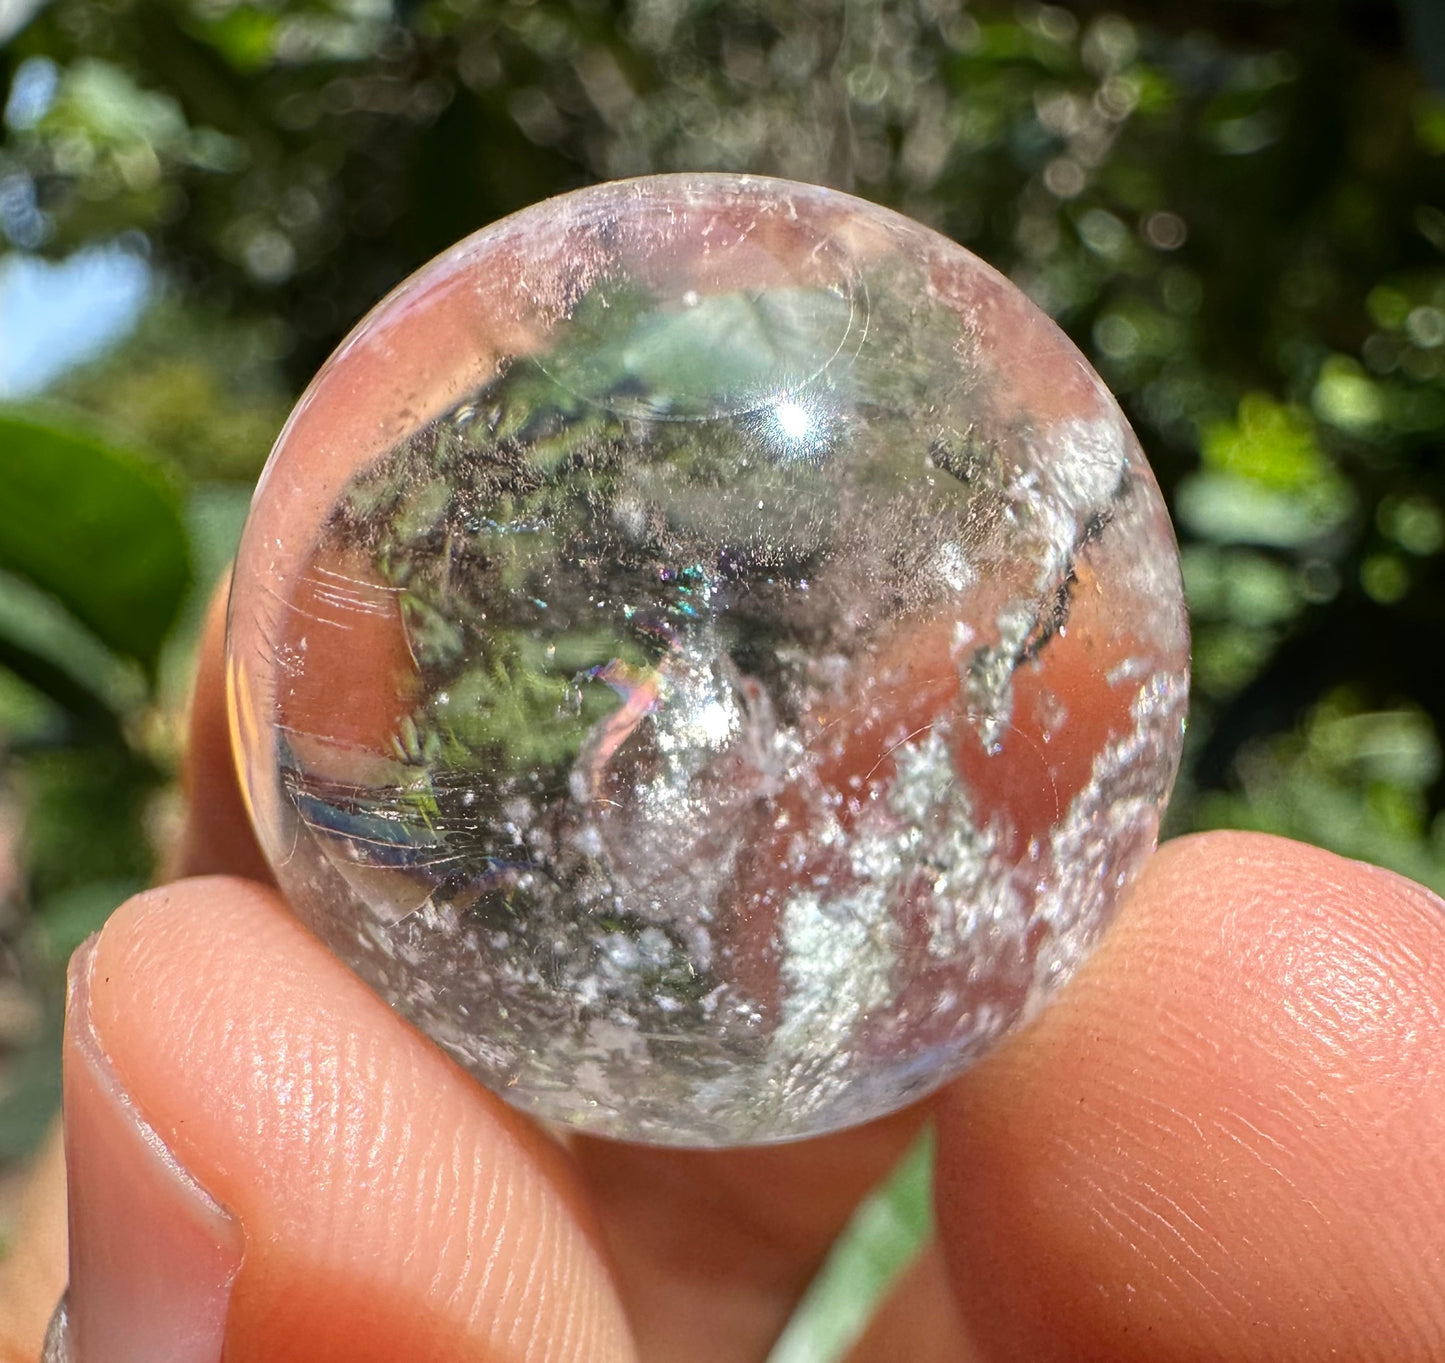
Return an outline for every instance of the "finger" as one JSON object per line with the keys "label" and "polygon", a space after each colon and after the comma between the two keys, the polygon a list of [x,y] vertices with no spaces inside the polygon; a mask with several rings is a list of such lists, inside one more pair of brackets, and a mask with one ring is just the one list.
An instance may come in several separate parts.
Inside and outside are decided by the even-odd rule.
{"label": "finger", "polygon": [[986,1356],[998,1359],[1303,1361],[1338,1357],[1406,1363],[1445,1358],[1445,906],[1430,893],[1391,874],[1279,839],[1229,833],[1176,842],[1153,860],[1099,953],[1037,1024],[954,1086],[940,1106],[939,1223],[960,1301]]}
{"label": "finger", "polygon": [[252,829],[237,779],[232,753],[225,689],[225,637],[229,581],[222,581],[211,601],[202,633],[188,725],[188,740],[183,772],[187,814],[167,878],[230,873],[265,882],[272,878]]}
{"label": "finger", "polygon": [[572,1147],[601,1222],[641,1356],[671,1363],[732,1363],[764,1357],[861,1198],[891,1169],[920,1131],[925,1115],[916,1109],[840,1135],[779,1147],[718,1151],[660,1149],[586,1138],[577,1139]]}
{"label": "finger", "polygon": [[[213,1363],[219,1319],[226,1363],[427,1360],[624,1360],[632,1357],[626,1329],[561,1152],[404,1025],[292,920],[268,890],[216,877],[154,890],[122,907],[102,932],[78,984],[66,1057],[72,1188],[72,1319],[81,1358],[140,1358]],[[189,1330],[200,1352],[149,1352],[148,1324],[172,1342]],[[238,1230],[241,1246],[227,1243],[226,1217]],[[85,1353],[103,1338],[107,1353]]]}
{"label": "finger", "polygon": [[[171,852],[165,878],[223,871],[269,880],[269,873],[250,828],[231,757],[224,688],[224,642],[228,582],[223,579],[212,599],[205,623],[188,723],[189,737],[183,773],[188,812],[178,844]],[[65,1171],[58,1128],[28,1182],[14,1237],[15,1248],[0,1267],[0,1359],[33,1359],[38,1355],[45,1325],[65,1281]]]}

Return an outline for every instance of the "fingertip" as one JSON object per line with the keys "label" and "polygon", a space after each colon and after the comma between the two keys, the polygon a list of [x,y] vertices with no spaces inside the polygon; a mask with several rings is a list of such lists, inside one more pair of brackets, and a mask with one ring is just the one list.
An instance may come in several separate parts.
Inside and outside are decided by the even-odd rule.
{"label": "fingertip", "polygon": [[1445,1117],[1445,905],[1427,891],[1388,873],[1282,839],[1215,833],[1166,846],[1143,875],[1098,954],[1031,1029],[952,1088],[940,1105],[939,1217],[955,1284],[972,1329],[990,1357],[1082,1360],[1267,1359],[1274,1363],[1337,1356],[1395,1362],[1445,1358],[1445,1178],[1437,1136]]}
{"label": "fingertip", "polygon": [[433,1046],[407,1027],[288,916],[274,892],[242,880],[216,877],[173,884],[133,899],[113,916],[95,946],[89,977],[93,1029],[129,1099],[184,1169],[244,1227],[245,1251],[225,1319],[227,1363],[383,1359],[626,1359],[630,1351],[626,1329],[563,1159],[554,1144],[471,1082]]}
{"label": "fingertip", "polygon": [[238,1223],[175,1158],[131,1098],[99,1040],[92,1010],[96,941],[92,939],[72,956],[64,1044],[64,1100],[69,1232],[69,1278],[63,1312],[52,1325],[61,1341],[47,1338],[45,1358],[106,1359],[108,1363],[213,1363],[221,1354],[228,1303],[244,1246]]}

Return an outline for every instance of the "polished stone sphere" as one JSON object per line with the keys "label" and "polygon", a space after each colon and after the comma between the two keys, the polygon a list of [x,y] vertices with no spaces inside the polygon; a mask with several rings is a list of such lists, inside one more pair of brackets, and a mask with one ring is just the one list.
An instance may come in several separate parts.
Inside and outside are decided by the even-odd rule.
{"label": "polished stone sphere", "polygon": [[1030,1015],[1098,940],[1127,882],[1151,851],[1179,757],[1187,691],[1187,631],[1174,538],[1155,482],[1118,407],[1074,346],[1014,286],[957,244],[892,212],[826,189],[752,177],[679,175],[597,186],[529,208],[468,238],[404,283],[363,321],[320,372],[285,428],[258,487],[233,580],[227,674],[237,761],[260,841],[296,914],[382,996],[498,1094],[534,1116],[622,1139],[697,1146],[769,1142],[814,1135],[887,1114],[950,1079]]}

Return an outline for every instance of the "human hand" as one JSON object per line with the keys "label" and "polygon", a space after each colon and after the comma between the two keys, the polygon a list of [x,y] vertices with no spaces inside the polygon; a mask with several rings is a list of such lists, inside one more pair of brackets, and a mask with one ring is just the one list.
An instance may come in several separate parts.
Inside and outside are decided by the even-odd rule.
{"label": "human hand", "polygon": [[[216,617],[209,632],[193,719],[190,821],[179,868],[192,876],[130,901],[77,961],[66,1061],[73,1232],[71,1303],[85,1336],[76,1363],[285,1361],[558,1360],[722,1363],[762,1359],[855,1204],[932,1117],[938,1138],[938,1242],[909,1272],[852,1357],[859,1363],[1001,1360],[1441,1360],[1445,1340],[1445,905],[1397,876],[1281,840],[1223,833],[1167,845],[1146,870],[1101,949],[1041,1019],[924,1107],[859,1130],[790,1147],[716,1152],[656,1150],[573,1137],[565,1149],[476,1085],[379,1002],[290,918],[266,879],[229,771]],[[35,1358],[47,1275],[22,1246],[7,1266],[0,1357]]]}

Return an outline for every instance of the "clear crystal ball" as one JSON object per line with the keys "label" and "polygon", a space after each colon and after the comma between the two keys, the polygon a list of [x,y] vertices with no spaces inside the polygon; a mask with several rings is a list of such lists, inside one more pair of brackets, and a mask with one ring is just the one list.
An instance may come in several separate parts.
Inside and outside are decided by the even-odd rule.
{"label": "clear crystal ball", "polygon": [[299,403],[262,476],[240,552],[230,607],[229,682],[238,764],[261,842],[297,915],[382,996],[500,1095],[534,1115],[617,1138],[723,1146],[804,1137],[882,1116],[948,1080],[1030,1015],[1091,948],[1155,838],[1179,757],[1187,691],[1187,629],[1172,531],[1151,472],[1116,404],[1075,348],[1017,289],[962,247],[894,213],[830,190],[759,178],[689,174],[598,186],[527,209],[467,239],[400,286],[344,342]]}

